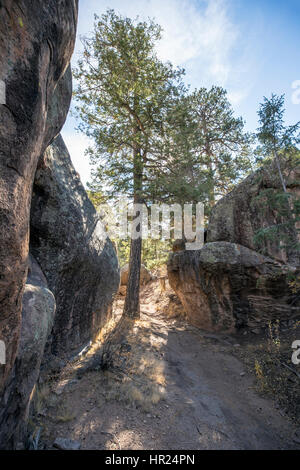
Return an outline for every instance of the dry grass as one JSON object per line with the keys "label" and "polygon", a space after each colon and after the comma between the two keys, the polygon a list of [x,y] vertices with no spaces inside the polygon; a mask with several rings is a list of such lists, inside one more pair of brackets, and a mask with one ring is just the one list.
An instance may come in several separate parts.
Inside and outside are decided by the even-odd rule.
{"label": "dry grass", "polygon": [[[115,325],[115,329],[106,334],[102,349],[107,359],[106,363],[106,367],[101,367],[103,372],[100,376],[102,393],[106,401],[118,401],[130,406],[134,406],[148,412],[164,398],[165,394],[165,387],[164,364],[163,360],[159,359],[159,345],[153,346],[151,338],[151,325],[149,321],[145,320],[134,321],[121,319],[119,323]],[[103,362],[103,353],[101,361]]]}
{"label": "dry grass", "polygon": [[145,380],[143,381],[137,381],[135,377],[131,377],[127,376],[123,377],[121,381],[116,379],[116,377],[110,376],[106,384],[105,391],[105,397],[107,401],[118,401],[128,405],[140,408],[144,411],[147,412],[151,411],[152,407],[158,404],[162,400],[164,399],[165,389],[153,382]]}
{"label": "dry grass", "polygon": [[280,330],[279,323],[276,322],[268,327],[268,331],[265,337],[253,339],[251,342],[247,341],[239,351],[240,356],[246,364],[249,370],[255,373],[257,390],[273,399],[277,402],[278,407],[292,418],[296,422],[300,424],[300,396],[299,392],[300,380],[296,373],[300,373],[299,366],[291,364],[292,351],[291,345],[295,339],[300,339],[300,322],[297,322],[294,327],[286,331]]}
{"label": "dry grass", "polygon": [[267,389],[266,379],[265,378],[262,366],[261,365],[257,359],[255,359],[255,363],[254,368],[259,387],[262,392]]}
{"label": "dry grass", "polygon": [[118,401],[128,405],[137,407],[148,412],[164,398],[165,394],[165,389],[164,364],[155,357],[155,354],[140,347],[137,336],[133,335],[128,342],[130,350],[126,352],[115,351],[115,358],[113,362],[114,366],[110,369],[106,370],[103,375],[105,397],[107,401]]}
{"label": "dry grass", "polygon": [[58,412],[55,418],[55,420],[59,423],[64,423],[69,422],[75,419],[76,415],[74,412],[75,411],[70,411],[66,406],[62,405],[61,405],[58,410]]}
{"label": "dry grass", "polygon": [[43,413],[45,406],[46,406],[51,392],[48,384],[44,384],[37,387],[36,388],[35,393],[33,398],[32,407],[33,412],[37,414],[38,415],[42,413]]}

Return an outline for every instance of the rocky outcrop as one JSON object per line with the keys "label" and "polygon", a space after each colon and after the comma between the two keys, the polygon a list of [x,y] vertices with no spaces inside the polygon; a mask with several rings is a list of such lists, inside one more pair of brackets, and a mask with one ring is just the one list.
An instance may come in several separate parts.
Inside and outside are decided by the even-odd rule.
{"label": "rocky outcrop", "polygon": [[55,295],[57,310],[48,351],[56,355],[69,353],[95,337],[109,317],[113,295],[119,288],[119,273],[118,262],[115,250],[110,240],[103,236],[103,226],[81,183],[80,179],[73,166],[67,149],[60,135],[48,148],[39,163],[34,182],[31,212],[31,231],[30,250],[38,261],[47,279],[50,288]]}
{"label": "rocky outcrop", "polygon": [[48,288],[46,279],[36,261],[31,256],[29,265],[27,282],[26,283],[22,303],[22,325],[17,356],[13,368],[13,372],[2,396],[0,402],[1,443],[0,448],[15,448],[20,440],[21,442],[26,429],[26,424],[29,411],[30,400],[33,394],[38,377],[47,339],[51,331],[53,325],[55,313],[55,300],[53,294]]}
{"label": "rocky outcrop", "polygon": [[234,331],[242,327],[256,329],[266,325],[273,320],[285,321],[300,317],[300,302],[295,302],[295,298],[288,284],[287,272],[295,272],[295,268],[285,266],[246,247],[237,244],[226,242],[207,243],[201,250],[176,252],[171,255],[168,264],[168,270],[169,282],[181,301],[190,322],[196,326],[210,331]]}
{"label": "rocky outcrop", "polygon": [[40,270],[36,268],[29,272],[26,286],[28,264],[30,208],[33,182],[38,160],[54,137],[59,133],[67,115],[71,98],[69,62],[74,48],[77,18],[77,0],[50,0],[46,2],[41,0],[23,1],[2,0],[0,4],[0,76],[2,93],[0,107],[0,339],[6,342],[6,365],[0,367],[0,448],[9,448],[22,433],[28,408],[29,398],[37,379],[46,341],[52,326],[55,306],[53,294],[47,289],[47,284]]}
{"label": "rocky outcrop", "polygon": [[[78,4],[77,0],[22,1],[2,0],[0,4],[0,81],[1,96],[0,111],[0,340],[5,341],[7,357],[6,366],[0,366],[0,448],[20,447],[18,441],[24,438],[29,407],[40,372],[42,361],[47,364],[51,352],[57,365],[64,353],[68,356],[96,336],[109,315],[112,298],[119,285],[119,270],[115,251],[108,237],[102,237],[103,227],[72,165],[70,157],[61,137],[57,137],[66,119],[72,93],[72,76],[69,64],[74,47]],[[29,237],[32,250],[39,264],[32,258],[28,269],[29,249]]]}
{"label": "rocky outcrop", "polygon": [[[140,275],[140,285],[144,285],[154,279],[154,278],[149,270],[142,264],[141,266]],[[127,264],[122,267],[120,272],[121,278],[121,286],[127,286],[129,273],[129,264]]]}
{"label": "rocky outcrop", "polygon": [[48,118],[49,107],[56,108],[51,103],[60,87],[61,80],[69,64],[74,45],[77,19],[77,0],[33,0],[29,2],[24,0],[1,0],[0,5],[0,78],[6,89],[6,100],[0,104],[0,339],[6,341],[6,366],[0,368],[0,392],[6,381],[10,380],[18,349],[21,327],[21,318],[22,298],[26,281],[29,240],[29,225],[31,192],[38,159],[63,125],[69,106],[69,102],[61,102],[59,116]]}
{"label": "rocky outcrop", "polygon": [[[255,235],[258,230],[282,223],[283,230],[291,230],[288,225],[290,210],[288,205],[285,211],[278,211],[278,207],[269,202],[271,197],[282,191],[274,161],[249,176],[216,204],[212,211],[207,231],[206,243],[200,251],[185,251],[185,246],[179,241],[175,243],[168,264],[168,273],[170,284],[180,299],[191,322],[199,327],[210,330],[226,330],[231,331],[241,328],[249,328],[257,331],[272,321],[278,320],[288,322],[300,317],[299,297],[292,292],[289,283],[291,273],[297,274],[297,261],[299,254],[291,249],[283,249],[278,240],[264,241],[264,245],[259,247],[255,243]],[[299,168],[295,165],[283,167],[291,204],[294,196],[300,195]]]}
{"label": "rocky outcrop", "polygon": [[[253,250],[257,250],[258,246],[254,243],[254,235],[259,229],[281,223],[286,221],[272,205],[264,200],[266,194],[272,194],[276,191],[282,191],[277,169],[275,163],[273,162],[247,177],[244,181],[237,186],[217,203],[212,210],[209,223],[207,237],[207,242],[226,241],[239,244],[247,247]],[[292,165],[284,170],[287,186],[287,190],[293,195],[300,196],[300,167]],[[267,242],[259,249],[266,255],[284,262],[288,261],[288,253],[280,246],[277,240]]]}

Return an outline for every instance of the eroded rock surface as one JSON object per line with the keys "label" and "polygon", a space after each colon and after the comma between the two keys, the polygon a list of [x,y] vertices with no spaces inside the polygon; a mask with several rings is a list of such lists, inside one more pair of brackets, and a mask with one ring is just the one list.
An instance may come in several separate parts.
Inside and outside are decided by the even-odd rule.
{"label": "eroded rock surface", "polygon": [[[259,229],[276,224],[287,222],[270,203],[266,205],[263,201],[264,195],[271,191],[282,191],[278,175],[278,171],[274,162],[252,174],[218,202],[213,209],[210,218],[207,236],[207,242],[226,241],[239,244],[247,247],[253,250],[257,250],[258,246],[254,243],[254,235]],[[300,196],[300,170],[299,166],[287,168],[284,173],[288,192],[294,195]],[[262,247],[264,254],[284,262],[289,261],[289,253],[279,245],[278,241],[274,240],[273,242],[269,241]]]}
{"label": "eroded rock surface", "polygon": [[4,0],[0,2],[0,80],[5,83],[6,93],[5,103],[0,105],[0,338],[6,342],[7,364],[0,371],[0,387],[1,391],[12,370],[17,353],[21,326],[22,297],[26,281],[29,240],[29,222],[32,185],[39,157],[63,125],[70,104],[61,102],[61,111],[56,122],[48,121],[48,111],[55,91],[69,64],[74,47],[77,17],[77,0],[33,0],[29,2],[25,0],[14,1]]}
{"label": "eroded rock surface", "polygon": [[[289,274],[297,274],[299,254],[294,248],[283,249],[278,240],[266,241],[259,247],[255,242],[255,235],[258,230],[274,225],[281,224],[287,235],[297,240],[296,230],[289,228],[290,214],[289,206],[280,214],[267,198],[283,191],[281,187],[276,164],[272,162],[263,168],[252,174],[218,202],[212,210],[209,222],[206,239],[207,243],[201,250],[185,251],[185,246],[179,241],[175,242],[168,264],[168,273],[170,284],[182,302],[189,320],[195,325],[208,330],[233,330],[244,327],[259,331],[271,321],[279,320],[288,322],[300,317],[299,298],[291,291]],[[288,192],[291,193],[290,206],[294,197],[300,194],[299,166],[293,165],[283,167]]]}
{"label": "eroded rock surface", "polygon": [[22,440],[26,431],[26,426],[28,415],[31,396],[38,378],[47,339],[51,331],[53,325],[55,313],[55,301],[54,296],[48,288],[47,281],[40,268],[34,259],[30,257],[28,276],[22,301],[22,323],[19,346],[17,356],[10,379],[1,398],[0,405],[0,421],[1,425],[0,434],[0,449],[14,448]]}
{"label": "eroded rock surface", "polygon": [[117,292],[119,285],[119,273],[118,262],[115,250],[109,238],[102,240],[103,226],[81,183],[80,179],[73,166],[67,149],[60,135],[48,148],[40,161],[34,182],[31,212],[31,251],[38,261],[55,296],[57,307],[54,326],[51,337],[51,353],[57,355],[74,350],[95,337],[109,317],[113,295]]}
{"label": "eroded rock surface", "polygon": [[69,65],[75,42],[78,4],[77,0],[24,1],[1,0],[0,5],[0,78],[3,92],[0,107],[0,339],[6,343],[6,365],[0,367],[0,448],[12,447],[15,438],[22,435],[22,429],[26,419],[29,396],[37,379],[47,337],[51,329],[54,315],[54,298],[46,286],[44,278],[38,274],[39,279],[37,286],[33,281],[30,273],[26,284],[29,248],[29,223],[33,181],[39,157],[60,130],[66,118],[71,98]]}
{"label": "eroded rock surface", "polygon": [[270,320],[289,320],[300,317],[300,304],[294,301],[295,297],[289,287],[287,273],[294,272],[295,268],[285,266],[250,249],[241,245],[227,242],[215,242],[206,244],[201,250],[191,251],[180,251],[171,255],[168,264],[168,270],[169,282],[181,301],[190,322],[196,326],[207,330],[222,331],[232,331],[242,327],[255,328],[267,325]]}

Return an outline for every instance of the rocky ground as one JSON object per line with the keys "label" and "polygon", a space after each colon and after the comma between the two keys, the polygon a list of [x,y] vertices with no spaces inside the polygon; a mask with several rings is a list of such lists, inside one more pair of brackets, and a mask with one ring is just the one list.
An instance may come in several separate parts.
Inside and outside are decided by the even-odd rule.
{"label": "rocky ground", "polygon": [[[300,449],[300,437],[297,433],[297,422],[286,415],[288,407],[273,400],[267,394],[266,384],[274,383],[266,373],[263,357],[266,352],[262,346],[264,340],[253,335],[252,339],[236,335],[209,334],[187,324],[181,314],[182,310],[172,291],[156,280],[143,287],[141,298],[141,319],[134,323],[120,319],[124,298],[121,294],[115,301],[113,318],[105,331],[100,332],[98,343],[94,344],[88,354],[68,364],[60,374],[44,377],[37,390],[31,424],[33,447],[52,449],[56,439],[65,438],[80,442],[81,449],[165,449]],[[293,376],[290,383],[298,390],[300,381],[296,374],[283,367],[288,376]],[[63,446],[58,439],[56,447]]]}

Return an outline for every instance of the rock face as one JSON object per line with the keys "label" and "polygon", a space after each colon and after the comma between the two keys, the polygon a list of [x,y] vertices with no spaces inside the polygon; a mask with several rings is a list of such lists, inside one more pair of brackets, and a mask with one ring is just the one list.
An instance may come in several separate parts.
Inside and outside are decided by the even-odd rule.
{"label": "rock face", "polygon": [[[52,142],[55,137],[59,134],[65,121],[66,117],[66,113],[69,109],[70,104],[72,96],[72,75],[71,66],[69,65],[64,74],[58,82],[49,102],[48,107],[47,120],[45,133],[44,137],[44,141],[48,143]],[[41,160],[43,157],[43,152],[40,154],[42,155]]]}
{"label": "rock face", "polygon": [[[142,264],[141,266],[140,277],[140,284],[143,285],[147,284],[149,282],[153,279],[153,277],[146,267]],[[129,273],[129,264],[125,264],[127,265],[123,266],[120,273],[121,277],[121,286],[127,286]]]}
{"label": "rock face", "polygon": [[55,295],[57,310],[49,348],[52,354],[58,355],[69,352],[82,346],[96,335],[109,317],[113,295],[117,292],[119,285],[119,269],[115,250],[109,238],[102,240],[103,229],[102,224],[80,181],[79,177],[73,167],[69,154],[61,136],[58,136],[48,148],[39,163],[34,182],[31,212],[31,229],[30,250],[39,263],[47,279],[50,288]]}
{"label": "rock face", "polygon": [[54,444],[53,442],[53,447],[54,447],[60,450],[66,450],[64,451],[71,450],[80,450],[81,445],[79,441],[76,441],[64,438],[56,438]]}
{"label": "rock face", "polygon": [[[6,365],[0,367],[0,449],[20,448],[20,441],[25,437],[27,416],[31,399],[38,379],[43,358],[49,359],[49,352],[55,354],[56,363],[61,363],[60,355],[64,353],[68,355],[94,337],[109,315],[112,298],[119,285],[119,270],[115,251],[109,239],[101,237],[103,229],[93,206],[89,200],[72,165],[69,155],[61,137],[57,138],[66,118],[72,94],[71,70],[69,65],[75,42],[78,4],[77,0],[24,1],[1,0],[0,5],[0,85],[1,91],[0,114],[0,340],[6,344]],[[32,251],[40,265],[32,258],[29,263],[29,237]]]}
{"label": "rock face", "polygon": [[[216,204],[212,211],[209,223],[207,237],[207,242],[226,241],[239,244],[247,247],[253,250],[257,249],[254,243],[254,234],[258,229],[282,222],[283,221],[276,211],[269,206],[266,210],[261,210],[262,194],[268,190],[277,190],[281,188],[277,170],[274,163],[275,162],[252,174]],[[300,196],[300,170],[299,166],[290,171],[285,171],[285,176],[287,184],[287,190],[291,193]],[[285,249],[280,249],[278,242],[269,242],[262,248],[265,255],[285,262],[288,261],[288,255]]]}
{"label": "rock face", "polygon": [[[257,253],[253,235],[261,228],[288,221],[268,204],[262,210],[262,201],[266,193],[271,194],[282,191],[274,161],[248,177],[232,191],[218,202],[213,208],[208,227],[206,240],[208,243],[199,251],[185,251],[185,247],[178,242],[169,258],[168,271],[170,284],[180,299],[191,322],[199,327],[210,330],[233,330],[245,327],[257,330],[274,320],[287,321],[300,317],[299,299],[290,290],[288,272],[297,273],[296,262],[298,254],[282,249],[277,241],[267,242],[261,249],[265,256]],[[297,167],[283,168],[288,190],[292,195],[300,196],[299,170]]]}
{"label": "rock face", "polygon": [[69,64],[74,47],[77,17],[77,0],[33,0],[29,2],[25,0],[1,0],[0,5],[0,78],[6,89],[6,101],[0,104],[0,339],[6,342],[7,361],[5,367],[0,367],[0,393],[11,374],[17,354],[21,327],[21,319],[22,297],[26,281],[29,240],[29,224],[31,192],[38,159],[63,125],[70,104],[62,101],[59,115],[48,120],[48,109],[56,106],[51,102],[55,97],[55,90],[59,91],[61,80]]}
{"label": "rock face", "polygon": [[284,320],[298,318],[300,314],[300,303],[293,303],[294,297],[288,285],[287,276],[289,269],[294,270],[243,246],[227,242],[216,242],[206,244],[201,250],[177,252],[171,255],[168,264],[168,270],[169,282],[181,301],[190,322],[196,326],[210,331],[233,331],[242,327],[255,328],[263,326],[273,320]]}
{"label": "rock face", "polygon": [[23,437],[29,410],[30,399],[39,375],[42,360],[47,339],[51,331],[53,325],[55,313],[55,300],[53,294],[48,288],[46,279],[36,261],[31,256],[29,265],[27,282],[26,283],[22,303],[22,325],[17,357],[13,367],[13,374],[10,375],[10,380],[7,385],[4,393],[1,397],[0,406],[0,419],[1,427],[0,436],[1,440],[0,449],[14,448]]}

